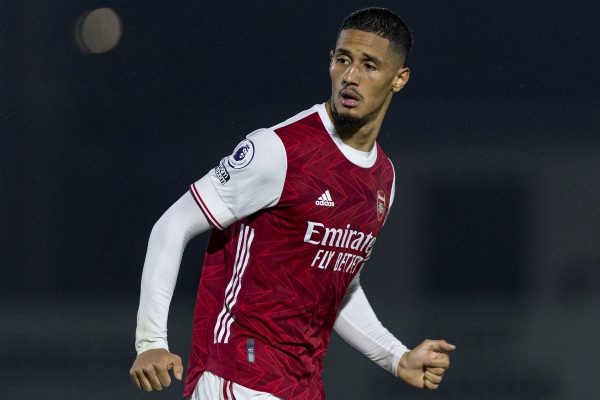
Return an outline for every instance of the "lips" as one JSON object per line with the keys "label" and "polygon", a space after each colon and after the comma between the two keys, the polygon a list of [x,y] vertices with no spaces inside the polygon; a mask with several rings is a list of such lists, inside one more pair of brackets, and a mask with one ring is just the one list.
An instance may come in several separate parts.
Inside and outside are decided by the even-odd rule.
{"label": "lips", "polygon": [[339,94],[341,98],[341,103],[346,107],[357,107],[361,100],[361,96],[353,90],[351,89],[345,88],[340,91]]}

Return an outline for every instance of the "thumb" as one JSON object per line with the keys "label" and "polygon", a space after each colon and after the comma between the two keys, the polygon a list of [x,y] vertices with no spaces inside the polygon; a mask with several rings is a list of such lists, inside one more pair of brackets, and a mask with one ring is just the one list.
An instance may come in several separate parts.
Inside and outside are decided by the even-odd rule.
{"label": "thumb", "polygon": [[172,355],[170,359],[170,366],[172,367],[174,376],[178,380],[182,380],[183,374],[183,368],[182,361],[180,357],[176,355]]}
{"label": "thumb", "polygon": [[442,340],[432,340],[430,344],[430,349],[434,351],[443,352],[447,352],[455,350],[456,346],[447,342],[448,341]]}

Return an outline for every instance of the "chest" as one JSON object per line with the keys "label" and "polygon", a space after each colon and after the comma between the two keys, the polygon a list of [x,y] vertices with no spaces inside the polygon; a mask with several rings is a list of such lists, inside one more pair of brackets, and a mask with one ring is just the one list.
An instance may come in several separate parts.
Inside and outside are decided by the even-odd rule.
{"label": "chest", "polygon": [[383,224],[389,205],[393,180],[393,169],[384,154],[379,154],[380,159],[370,168],[363,168],[354,164],[347,159],[329,137],[321,138],[299,145],[284,137],[283,140],[287,147],[288,161],[284,188],[277,207],[281,217],[297,224],[304,225],[310,221],[334,228],[350,229],[377,235]]}

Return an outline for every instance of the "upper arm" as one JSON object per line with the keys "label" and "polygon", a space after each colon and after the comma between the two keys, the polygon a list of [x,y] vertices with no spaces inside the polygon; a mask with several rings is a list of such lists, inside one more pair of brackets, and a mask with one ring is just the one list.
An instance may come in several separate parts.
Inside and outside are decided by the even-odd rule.
{"label": "upper arm", "polygon": [[236,146],[232,154],[223,158],[215,168],[198,181],[191,185],[190,190],[195,200],[207,217],[217,228],[222,229],[234,222],[247,216],[261,209],[273,206],[279,201],[284,185],[287,166],[287,159],[285,149],[279,137],[271,130],[259,130],[251,134]]}

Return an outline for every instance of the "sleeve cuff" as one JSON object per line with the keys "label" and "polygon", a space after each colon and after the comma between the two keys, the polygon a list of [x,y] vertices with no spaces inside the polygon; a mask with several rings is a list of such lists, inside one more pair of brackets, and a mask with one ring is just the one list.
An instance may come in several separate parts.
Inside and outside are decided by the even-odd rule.
{"label": "sleeve cuff", "polygon": [[235,217],[225,204],[212,184],[209,175],[205,175],[204,177],[190,186],[190,191],[194,199],[209,221],[217,228],[221,230],[236,221]]}
{"label": "sleeve cuff", "polygon": [[154,341],[140,341],[136,343],[136,351],[138,355],[146,351],[153,349],[157,349],[161,348],[165,349],[169,352],[169,347],[167,341],[165,340],[158,340]]}

